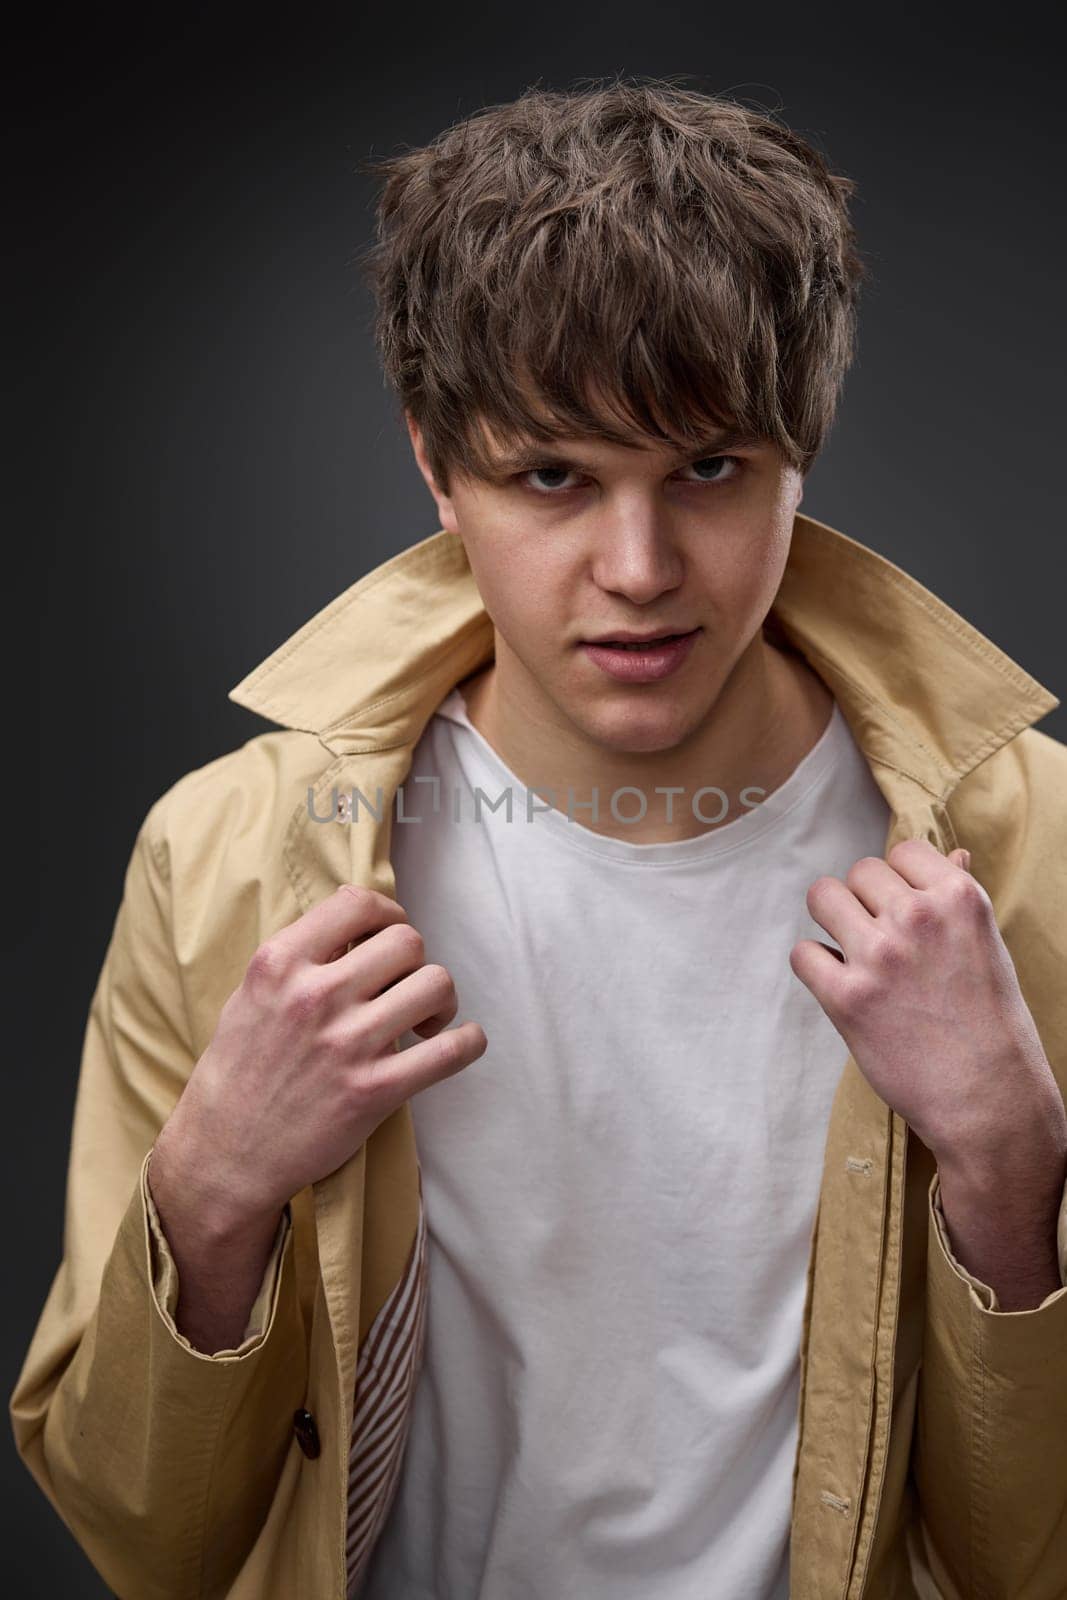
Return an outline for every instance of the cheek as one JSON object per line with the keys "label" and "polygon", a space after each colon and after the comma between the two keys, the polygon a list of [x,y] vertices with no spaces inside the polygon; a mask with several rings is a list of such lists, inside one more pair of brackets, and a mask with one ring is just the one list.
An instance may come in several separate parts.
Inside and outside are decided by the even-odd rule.
{"label": "cheek", "polygon": [[539,559],[535,549],[528,547],[519,555],[513,547],[481,552],[471,560],[472,570],[490,618],[505,640],[523,654],[536,653],[538,646],[547,647],[550,641],[550,628],[557,628],[569,616],[566,579],[549,563]]}
{"label": "cheek", "polygon": [[724,625],[734,624],[739,632],[746,631],[755,616],[762,618],[772,601],[779,585],[788,555],[789,545],[788,537],[768,537],[766,527],[741,535],[720,550],[714,562],[701,563],[699,584]]}
{"label": "cheek", "polygon": [[761,559],[757,566],[760,593],[769,605],[780,584],[788,559],[790,547],[792,520],[790,516],[789,522],[775,531],[774,536],[767,540],[761,552]]}
{"label": "cheek", "polygon": [[763,515],[744,530],[731,552],[731,575],[738,603],[763,612],[769,607],[780,584],[789,557],[794,513],[792,503],[783,496],[764,511]]}

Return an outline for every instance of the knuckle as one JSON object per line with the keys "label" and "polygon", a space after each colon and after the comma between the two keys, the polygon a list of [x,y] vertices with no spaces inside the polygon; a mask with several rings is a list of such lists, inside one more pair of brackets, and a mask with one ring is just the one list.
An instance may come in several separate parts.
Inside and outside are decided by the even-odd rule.
{"label": "knuckle", "polygon": [[885,862],[874,856],[868,855],[856,860],[843,876],[843,883],[862,901],[864,885],[877,885],[880,881],[880,869],[885,867]]}
{"label": "knuckle", "polygon": [[401,954],[408,956],[421,963],[425,953],[424,939],[420,933],[411,923],[394,923],[389,931],[392,939],[399,946]]}
{"label": "knuckle", "polygon": [[362,906],[384,911],[393,911],[398,908],[396,900],[369,885],[356,882],[346,882],[338,886],[338,892],[346,892]]}
{"label": "knuckle", "polygon": [[872,865],[878,865],[876,858],[869,856],[864,856],[852,864],[846,875],[845,882],[851,884],[864,875],[864,871],[869,869]]}
{"label": "knuckle", "polygon": [[288,960],[281,948],[271,940],[266,940],[257,947],[250,960],[246,972],[247,977],[253,988],[269,988],[279,984],[288,969]]}
{"label": "knuckle", "polygon": [[457,1070],[467,1062],[463,1039],[455,1029],[444,1029],[427,1042],[429,1046],[429,1071],[435,1075],[445,1076]]}
{"label": "knuckle", "polygon": [[445,1028],[427,1037],[420,1046],[420,1050],[427,1062],[430,1071],[435,1072],[441,1069],[454,1058],[456,1048],[454,1030]]}
{"label": "knuckle", "polygon": [[962,873],[949,887],[950,902],[961,911],[970,915],[985,915],[991,908],[991,902],[987,893],[977,881],[970,874]]}
{"label": "knuckle", "polygon": [[375,1037],[365,1005],[359,1005],[346,1018],[343,1031],[339,1036],[347,1059],[363,1061],[373,1050]]}
{"label": "knuckle", "polygon": [[936,901],[926,894],[916,893],[905,899],[901,907],[900,918],[905,928],[913,935],[923,935],[937,928],[941,921],[941,911]]}
{"label": "knuckle", "polygon": [[298,1022],[312,1021],[318,1014],[322,1003],[323,989],[311,971],[305,971],[291,981],[285,991],[284,1008],[288,1016]]}
{"label": "knuckle", "polygon": [[446,998],[455,995],[455,987],[451,975],[443,965],[432,963],[423,968],[424,979],[430,988],[432,993]]}
{"label": "knuckle", "polygon": [[880,986],[871,973],[857,972],[852,975],[842,987],[837,1003],[838,1009],[845,1020],[859,1020],[870,1007],[878,995]]}
{"label": "knuckle", "polygon": [[906,952],[898,938],[891,931],[878,931],[871,938],[870,957],[874,966],[883,972],[894,973],[900,970],[906,963]]}
{"label": "knuckle", "polygon": [[364,903],[368,898],[371,892],[364,886],[350,881],[339,884],[335,892],[339,896],[348,896],[352,898],[358,903]]}
{"label": "knuckle", "polygon": [[373,1116],[381,1111],[383,1101],[388,1098],[388,1087],[385,1080],[369,1074],[360,1066],[349,1072],[347,1092],[349,1103],[354,1113],[363,1118]]}
{"label": "knuckle", "polygon": [[350,1062],[355,1052],[352,1028],[332,1028],[323,1032],[317,1043],[317,1048],[320,1049],[327,1062],[336,1066],[343,1066]]}

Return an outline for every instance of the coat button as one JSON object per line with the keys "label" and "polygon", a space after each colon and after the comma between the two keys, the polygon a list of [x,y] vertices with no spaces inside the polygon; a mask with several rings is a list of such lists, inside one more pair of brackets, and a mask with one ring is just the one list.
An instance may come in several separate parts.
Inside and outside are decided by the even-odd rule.
{"label": "coat button", "polygon": [[316,1421],[311,1411],[299,1408],[294,1414],[293,1427],[298,1443],[305,1456],[312,1459],[319,1456],[321,1447]]}

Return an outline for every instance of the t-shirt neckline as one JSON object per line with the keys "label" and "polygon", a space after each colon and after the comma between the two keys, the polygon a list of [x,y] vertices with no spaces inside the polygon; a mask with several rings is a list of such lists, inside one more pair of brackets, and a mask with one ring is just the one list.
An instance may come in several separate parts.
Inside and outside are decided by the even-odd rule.
{"label": "t-shirt neckline", "polygon": [[[752,845],[806,799],[839,762],[851,741],[847,723],[835,699],[824,731],[781,784],[772,793],[730,821],[694,837],[682,840],[638,843],[595,832],[577,816],[573,819],[557,808],[535,811],[532,823],[525,822],[526,787],[470,719],[458,684],[439,705],[435,714],[464,728],[472,741],[471,747],[486,776],[486,792],[494,797],[501,788],[511,787],[514,797],[515,826],[539,826],[567,848],[634,866],[669,866],[715,859]],[[715,808],[716,797],[708,794],[701,803],[708,811]],[[675,805],[690,805],[692,797],[687,795],[676,797]],[[601,811],[610,803],[610,796],[601,794]]]}

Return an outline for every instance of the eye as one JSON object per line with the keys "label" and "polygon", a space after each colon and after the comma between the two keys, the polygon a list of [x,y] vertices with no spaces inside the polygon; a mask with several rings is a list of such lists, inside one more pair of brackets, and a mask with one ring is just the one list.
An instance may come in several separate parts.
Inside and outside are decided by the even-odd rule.
{"label": "eye", "polygon": [[689,464],[692,470],[714,469],[710,476],[701,476],[694,480],[690,479],[684,481],[711,484],[730,481],[739,475],[742,469],[742,460],[736,456],[724,454],[705,457]]}
{"label": "eye", "polygon": [[566,479],[570,475],[571,469],[557,464],[546,463],[531,468],[519,475],[520,483],[542,494],[558,493],[562,490],[559,482],[538,483],[527,481],[539,476],[552,480]]}
{"label": "eye", "polygon": [[[558,463],[547,462],[532,467],[517,475],[519,484],[544,498],[561,496],[575,486],[565,481],[574,475],[574,469]],[[721,454],[701,458],[689,464],[687,470],[697,472],[697,478],[682,478],[683,482],[711,486],[735,480],[743,470],[743,460],[735,455]]]}

